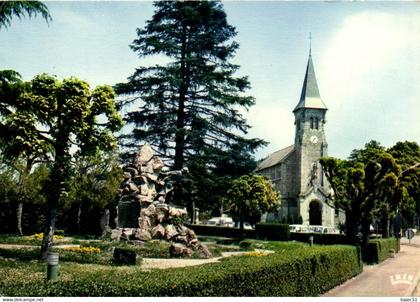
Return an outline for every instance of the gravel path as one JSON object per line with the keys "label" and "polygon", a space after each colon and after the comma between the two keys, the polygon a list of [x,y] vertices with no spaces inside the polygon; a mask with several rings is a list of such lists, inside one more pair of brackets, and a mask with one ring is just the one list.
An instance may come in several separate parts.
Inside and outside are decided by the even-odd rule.
{"label": "gravel path", "polygon": [[163,269],[180,267],[193,266],[205,264],[218,262],[222,257],[216,257],[218,258],[202,259],[177,259],[169,258],[171,259],[153,258],[143,258],[141,269],[145,271],[148,271],[152,269]]}
{"label": "gravel path", "polygon": [[[157,258],[143,258],[142,266],[142,270],[148,271],[152,269],[163,269],[180,267],[193,266],[217,262],[221,259],[225,257],[244,255],[249,252],[239,251],[237,252],[222,252],[222,256],[208,259],[182,259],[176,258],[178,259],[171,258],[167,259]],[[256,248],[255,252],[270,253],[274,253],[274,251],[262,250],[257,250]]]}

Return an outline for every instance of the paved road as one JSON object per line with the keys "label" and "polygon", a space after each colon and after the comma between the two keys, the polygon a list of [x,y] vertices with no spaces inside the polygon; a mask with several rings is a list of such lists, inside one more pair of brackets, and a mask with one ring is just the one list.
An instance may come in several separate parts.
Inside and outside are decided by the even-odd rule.
{"label": "paved road", "polygon": [[404,237],[401,241],[401,251],[393,258],[389,258],[383,262],[377,265],[365,265],[362,273],[354,278],[335,288],[323,295],[326,297],[391,297],[395,296],[399,297],[408,296],[420,296],[420,236],[415,236],[411,241],[411,245]]}

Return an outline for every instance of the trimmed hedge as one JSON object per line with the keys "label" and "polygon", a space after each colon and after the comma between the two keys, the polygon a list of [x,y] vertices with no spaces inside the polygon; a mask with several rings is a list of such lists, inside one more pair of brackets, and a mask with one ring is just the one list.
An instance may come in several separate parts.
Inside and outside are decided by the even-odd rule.
{"label": "trimmed hedge", "polygon": [[257,223],[255,227],[256,236],[258,239],[267,240],[271,240],[288,241],[290,238],[289,224],[263,223]]}
{"label": "trimmed hedge", "polygon": [[14,234],[0,234],[0,243],[5,244],[15,244],[19,245],[20,244],[29,245],[40,246],[41,244],[41,240],[39,240],[32,238],[28,236],[18,236]]}
{"label": "trimmed hedge", "polygon": [[363,261],[367,263],[379,263],[383,261],[389,257],[390,250],[393,250],[395,253],[400,251],[400,238],[391,237],[393,238],[382,239],[378,239],[370,240],[365,251],[363,253]]}
{"label": "trimmed hedge", "polygon": [[180,296],[301,296],[317,296],[363,271],[357,248],[353,246],[313,246],[288,251],[284,250],[265,256],[239,256],[226,258],[221,262],[198,266],[145,272],[137,269],[90,269],[53,283],[34,281],[29,277],[24,280],[6,280],[0,279],[0,292],[6,296]]}
{"label": "trimmed hedge", "polygon": [[113,263],[117,265],[136,265],[137,260],[136,257],[137,256],[135,251],[131,249],[118,247],[114,249],[113,258]]}
{"label": "trimmed hedge", "polygon": [[345,235],[339,234],[332,234],[310,233],[298,233],[292,232],[294,233],[290,233],[290,240],[292,240],[309,243],[309,237],[313,235],[313,243],[325,245],[348,244],[348,242]]}
{"label": "trimmed hedge", "polygon": [[0,257],[7,258],[12,258],[24,261],[35,260],[40,259],[40,248],[0,248]]}
{"label": "trimmed hedge", "polygon": [[109,253],[99,252],[101,253],[83,253],[71,251],[67,251],[60,249],[54,249],[55,252],[59,253],[59,261],[62,262],[68,262],[85,263],[108,265],[112,264],[112,255]]}
{"label": "trimmed hedge", "polygon": [[234,238],[256,238],[255,231],[253,230],[245,230],[241,231],[239,228],[223,227],[216,226],[202,225],[190,224],[192,225],[186,225],[186,226],[194,231],[197,235],[206,236],[214,236]]}
{"label": "trimmed hedge", "polygon": [[[71,251],[66,251],[62,249],[56,249],[56,248],[52,251],[59,253],[59,262],[72,262],[79,263],[109,265],[113,264],[113,257],[112,253],[108,252],[92,253],[83,253]],[[40,259],[40,248],[17,248],[11,249],[7,248],[0,248],[0,256],[6,258],[10,258],[19,260],[23,261],[38,260]],[[142,259],[140,256],[137,256],[137,264],[141,263]]]}

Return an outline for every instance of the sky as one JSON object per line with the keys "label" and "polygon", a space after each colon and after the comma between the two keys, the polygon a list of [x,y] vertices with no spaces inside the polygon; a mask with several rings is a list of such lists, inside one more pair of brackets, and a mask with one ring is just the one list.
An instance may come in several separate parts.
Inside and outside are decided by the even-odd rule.
{"label": "sky", "polygon": [[[312,35],[312,57],[321,97],[328,108],[326,130],[329,156],[347,158],[353,149],[363,148],[364,144],[373,139],[388,148],[399,141],[420,141],[420,2],[355,2],[223,1],[229,24],[236,27],[238,34],[234,39],[241,45],[232,62],[241,65],[238,76],[248,75],[252,88],[246,93],[255,97],[257,103],[245,114],[251,128],[247,136],[261,138],[270,143],[256,152],[257,159],[294,143],[294,119],[292,111],[299,99],[309,52],[309,31]],[[128,46],[136,37],[136,28],[142,28],[153,13],[153,3],[143,1],[92,1],[56,2],[44,1],[51,13],[53,20],[49,25],[41,18],[14,20],[9,28],[0,30],[0,69],[12,69],[18,71],[25,80],[31,80],[35,75],[46,72],[61,78],[72,76],[88,81],[92,85],[124,83],[137,67],[162,62],[161,58],[139,58]]]}

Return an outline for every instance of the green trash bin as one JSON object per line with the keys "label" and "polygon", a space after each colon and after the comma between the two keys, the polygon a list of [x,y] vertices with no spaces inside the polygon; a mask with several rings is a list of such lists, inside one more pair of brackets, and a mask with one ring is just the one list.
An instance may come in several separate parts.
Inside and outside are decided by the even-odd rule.
{"label": "green trash bin", "polygon": [[58,262],[59,264],[59,254],[57,253],[48,253],[47,260],[47,280],[51,280],[52,281],[57,280],[58,276],[59,267]]}

